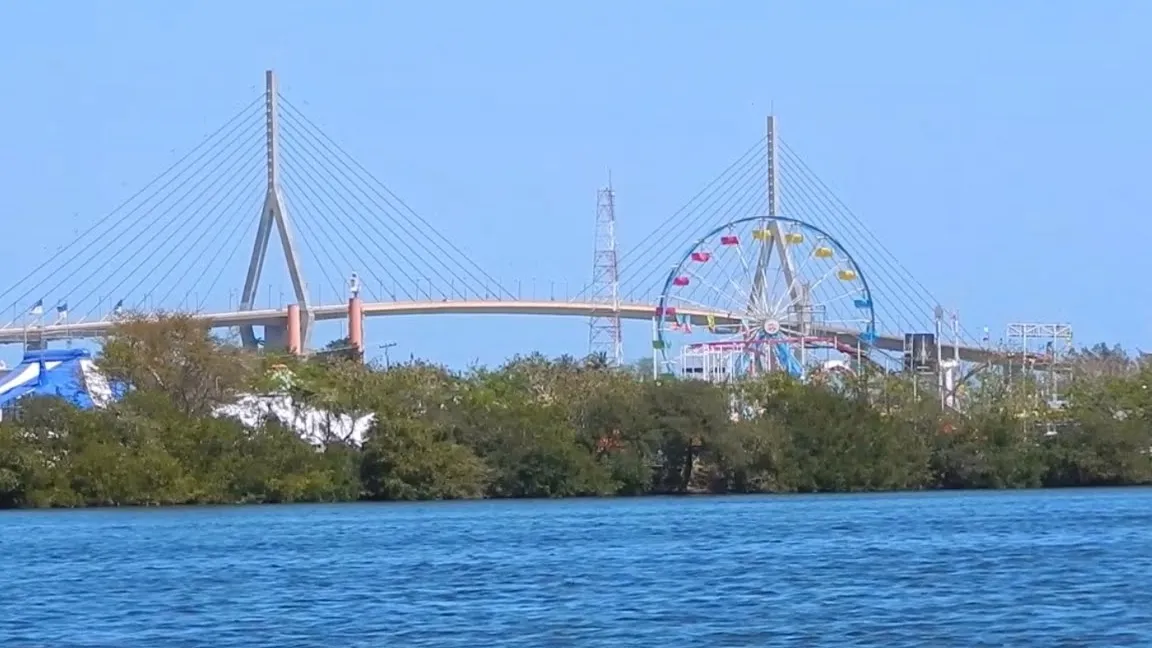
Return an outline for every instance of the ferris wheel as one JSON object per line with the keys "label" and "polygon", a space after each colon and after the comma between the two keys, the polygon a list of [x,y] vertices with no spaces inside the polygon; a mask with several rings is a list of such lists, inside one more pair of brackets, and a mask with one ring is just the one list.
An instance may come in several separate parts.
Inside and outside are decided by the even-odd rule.
{"label": "ferris wheel", "polygon": [[867,279],[851,255],[829,232],[794,218],[757,216],[733,221],[712,230],[695,242],[668,274],[654,317],[654,359],[663,372],[720,381],[782,370],[802,379],[814,371],[851,371],[858,367],[875,337],[875,310]]}

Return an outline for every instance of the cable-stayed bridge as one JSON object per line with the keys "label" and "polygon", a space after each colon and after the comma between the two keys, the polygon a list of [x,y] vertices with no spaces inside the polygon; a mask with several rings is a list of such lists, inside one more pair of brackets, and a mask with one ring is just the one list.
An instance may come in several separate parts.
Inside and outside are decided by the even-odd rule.
{"label": "cable-stayed bridge", "polygon": [[[847,355],[910,353],[908,333],[932,337],[934,347],[917,347],[941,360],[993,363],[1005,355],[978,342],[943,314],[936,301],[776,132],[774,118],[762,136],[663,224],[632,249],[616,251],[611,189],[601,192],[594,280],[573,295],[527,295],[496,280],[350,155],[279,90],[273,72],[266,73],[267,89],[149,184],[0,293],[0,311],[13,313],[0,328],[0,344],[43,346],[57,340],[100,337],[126,312],[187,312],[218,327],[238,328],[245,346],[306,351],[314,322],[347,318],[353,343],[363,345],[360,317],[423,314],[522,314],[593,318],[592,343],[620,355],[620,318],[652,321],[654,346],[670,364],[672,345],[701,350],[733,372],[739,357],[787,368],[813,349]],[[279,304],[261,282],[269,268],[286,273],[294,292]],[[243,280],[228,270],[247,257]]]}

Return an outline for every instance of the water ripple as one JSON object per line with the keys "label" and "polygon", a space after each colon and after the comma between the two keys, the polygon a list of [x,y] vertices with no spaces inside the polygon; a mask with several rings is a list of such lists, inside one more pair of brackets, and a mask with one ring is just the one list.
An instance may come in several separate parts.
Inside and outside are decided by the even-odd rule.
{"label": "water ripple", "polygon": [[0,646],[401,646],[494,647],[666,645],[721,646],[1132,646],[1152,644],[1152,490],[1124,490],[740,498],[602,500],[0,513]]}

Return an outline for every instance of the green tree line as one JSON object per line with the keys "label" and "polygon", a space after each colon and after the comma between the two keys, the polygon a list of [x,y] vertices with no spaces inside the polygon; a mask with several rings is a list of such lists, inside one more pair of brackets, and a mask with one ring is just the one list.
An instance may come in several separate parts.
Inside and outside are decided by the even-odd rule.
{"label": "green tree line", "polygon": [[[1075,372],[1062,408],[1045,407],[1026,379],[1004,381],[991,372],[971,385],[959,412],[941,407],[933,392],[917,391],[907,377],[881,374],[801,382],[779,374],[726,386],[691,380],[652,379],[639,371],[607,368],[602,359],[516,357],[500,367],[456,372],[417,361],[380,369],[342,353],[303,359],[249,353],[221,340],[190,318],[174,316],[122,322],[103,342],[98,364],[111,381],[131,387],[122,399],[107,408],[83,411],[55,398],[28,398],[0,422],[0,508],[630,495],[688,493],[771,493],[1152,484],[1152,396],[1147,389],[1152,373],[1113,348],[1086,349],[1073,358]],[[267,393],[286,388],[296,403],[340,415],[374,418],[361,443],[334,432],[317,445],[273,419],[251,427],[213,412],[245,393]],[[287,370],[293,378],[286,387],[276,379]]]}

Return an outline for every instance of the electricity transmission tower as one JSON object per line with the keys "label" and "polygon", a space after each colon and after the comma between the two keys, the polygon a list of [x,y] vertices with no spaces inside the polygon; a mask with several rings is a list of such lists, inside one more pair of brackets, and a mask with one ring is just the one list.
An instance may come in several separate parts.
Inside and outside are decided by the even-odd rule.
{"label": "electricity transmission tower", "polygon": [[611,304],[611,314],[593,316],[590,321],[589,346],[590,355],[602,354],[612,366],[620,366],[623,361],[622,336],[619,312],[620,301],[619,290],[619,270],[616,240],[614,192],[609,178],[608,186],[598,191],[596,215],[595,246],[593,265],[592,301],[599,304]]}

